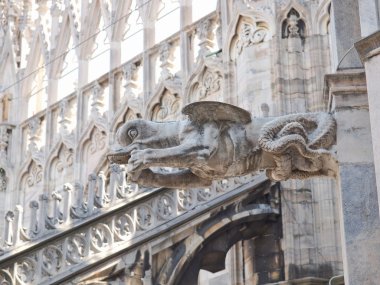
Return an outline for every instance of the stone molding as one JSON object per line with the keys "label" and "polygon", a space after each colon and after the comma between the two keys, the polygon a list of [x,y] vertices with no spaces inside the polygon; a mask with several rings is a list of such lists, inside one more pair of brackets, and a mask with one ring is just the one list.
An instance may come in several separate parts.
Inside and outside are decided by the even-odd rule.
{"label": "stone molding", "polygon": [[378,31],[374,33],[359,41],[355,43],[355,47],[358,53],[363,64],[371,58],[380,54],[380,31]]}
{"label": "stone molding", "polygon": [[[368,107],[367,89],[365,72],[362,69],[357,71],[350,71],[340,72],[332,74],[327,74],[325,77],[325,81],[324,96],[325,100],[328,100],[328,111],[333,111],[335,107],[341,108],[353,106],[359,106]],[[344,95],[354,95],[354,98],[351,99],[356,102],[344,100]]]}

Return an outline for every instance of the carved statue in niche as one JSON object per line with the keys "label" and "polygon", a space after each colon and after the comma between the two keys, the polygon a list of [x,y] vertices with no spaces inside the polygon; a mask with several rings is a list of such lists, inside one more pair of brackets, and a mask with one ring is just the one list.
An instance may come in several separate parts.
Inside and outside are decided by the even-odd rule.
{"label": "carved statue in niche", "polygon": [[303,20],[301,18],[299,13],[293,8],[292,8],[287,15],[287,19],[285,19],[282,25],[282,38],[299,38],[304,39],[305,35],[305,24]]}
{"label": "carved statue in niche", "polygon": [[[336,122],[330,114],[322,113],[294,114],[276,118],[252,118],[249,112],[232,105],[218,102],[205,101],[190,104],[183,108],[182,113],[188,116],[187,120],[160,123],[143,120],[135,120],[127,122],[117,131],[117,137],[122,148],[109,155],[109,159],[114,163],[127,164],[128,179],[142,185],[156,187],[187,188],[209,186],[213,180],[229,177],[245,175],[260,170],[266,170],[267,177],[276,181],[294,178],[301,179],[324,175],[334,175],[335,161],[329,149],[335,141]],[[176,169],[171,172],[163,172],[158,167],[171,167]]]}

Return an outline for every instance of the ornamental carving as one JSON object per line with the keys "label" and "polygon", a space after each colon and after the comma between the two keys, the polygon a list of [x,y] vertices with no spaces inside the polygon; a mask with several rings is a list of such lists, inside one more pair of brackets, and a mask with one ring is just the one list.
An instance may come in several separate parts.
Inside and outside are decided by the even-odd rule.
{"label": "ornamental carving", "polygon": [[0,160],[2,163],[6,163],[7,159],[7,150],[9,141],[9,137],[8,128],[4,126],[1,126],[0,129]]}
{"label": "ornamental carving", "polygon": [[235,60],[242,53],[244,49],[261,43],[270,40],[271,34],[267,23],[262,21],[256,21],[252,18],[244,16],[241,16],[236,25],[235,32],[230,43],[230,56],[231,60]]}
{"label": "ornamental carving", "polygon": [[168,121],[176,119],[179,116],[180,112],[180,107],[181,103],[179,98],[172,94],[167,90],[165,90],[165,91],[161,98],[160,102],[153,107],[152,112],[152,120],[157,121]]}
{"label": "ornamental carving", "polygon": [[287,19],[284,20],[282,26],[282,38],[302,38],[302,40],[305,36],[305,24],[303,20],[301,18],[299,13],[293,8],[292,8],[287,15]]}
{"label": "ornamental carving", "polygon": [[201,84],[198,87],[196,92],[198,100],[204,100],[211,96],[219,91],[220,91],[221,87],[222,77],[220,72],[218,71],[213,71],[207,68],[203,75],[201,80]]}
{"label": "ornamental carving", "polygon": [[197,27],[196,32],[199,39],[199,50],[197,59],[203,58],[205,56],[210,53],[210,52],[214,45],[213,41],[214,39],[214,33],[213,33],[215,25],[215,21],[211,19],[206,19],[198,24]]}
{"label": "ornamental carving", "polygon": [[69,262],[76,264],[81,262],[86,256],[87,248],[88,248],[86,239],[83,235],[79,234],[76,234],[68,238],[67,243],[67,258]]}
{"label": "ornamental carving", "polygon": [[0,192],[5,192],[7,188],[7,181],[8,181],[5,170],[2,168],[0,168]]}
{"label": "ornamental carving", "polygon": [[109,228],[106,224],[101,224],[101,223],[91,228],[91,239],[90,237],[92,249],[93,248],[97,251],[103,251],[107,249],[112,245],[113,239],[112,234]]}
{"label": "ornamental carving", "polygon": [[166,194],[161,196],[160,196],[157,198],[155,208],[156,206],[156,211],[159,217],[163,219],[168,219],[174,215],[175,211],[175,204],[173,198]]}
{"label": "ornamental carving", "polygon": [[177,198],[179,206],[182,210],[189,210],[194,207],[197,203],[196,195],[195,191],[197,190],[189,189],[187,190],[178,190],[177,193]]}
{"label": "ornamental carving", "polygon": [[99,151],[104,149],[106,146],[106,136],[105,132],[100,130],[99,128],[95,128],[93,132],[91,137],[91,141],[88,149],[89,153],[89,154],[93,154]]}
{"label": "ornamental carving", "polygon": [[212,192],[213,192],[211,188],[202,188],[197,191],[197,196],[199,201],[206,201],[212,198],[213,194]]}
{"label": "ornamental carving", "polygon": [[64,262],[63,254],[61,250],[54,246],[50,245],[42,250],[41,255],[42,264],[42,268],[45,272],[47,274],[51,276],[52,276],[58,273],[62,267]]}
{"label": "ornamental carving", "polygon": [[26,182],[29,187],[33,187],[36,184],[40,183],[42,180],[43,174],[43,170],[41,166],[36,164],[35,162],[32,162],[31,166],[29,167],[28,174],[26,177]]}
{"label": "ornamental carving", "polygon": [[37,161],[40,164],[44,163],[43,162],[43,152],[40,145],[41,143],[42,121],[37,117],[36,117],[31,120],[30,120],[28,124],[28,128],[29,140],[28,149],[32,156],[33,160]]}
{"label": "ornamental carving", "polygon": [[120,240],[125,240],[133,236],[136,230],[135,224],[131,216],[127,214],[123,214],[118,216],[115,218],[115,223],[114,227],[116,236]]}
{"label": "ornamental carving", "polygon": [[73,150],[71,149],[69,149],[65,146],[64,145],[61,149],[61,150],[57,159],[56,170],[59,173],[61,173],[66,169],[72,166],[73,164]]}
{"label": "ornamental carving", "polygon": [[[125,123],[118,131],[118,139],[123,148],[109,155],[109,159],[114,163],[127,164],[127,172],[130,180],[141,185],[152,187],[182,188],[207,187],[212,185],[213,180],[252,174],[260,170],[265,170],[268,177],[275,181],[281,181],[289,179],[304,179],[315,176],[335,176],[337,166],[336,161],[329,149],[335,143],[336,122],[330,113],[319,113],[296,114],[273,118],[255,118],[247,111],[232,105],[219,102],[206,101],[193,103],[183,107],[182,114],[187,116],[186,120],[164,123],[160,123],[143,120],[135,120]],[[207,188],[198,192],[200,200],[207,199],[213,192]],[[141,221],[151,221],[151,214],[145,214]],[[163,167],[170,167],[176,169],[170,172],[159,170]]]}
{"label": "ornamental carving", "polygon": [[237,40],[235,45],[236,55],[240,55],[243,50],[248,47],[262,42],[266,39],[267,35],[269,32],[267,28],[264,24],[265,23],[255,22],[251,22],[245,21],[243,20],[240,24],[238,30]]}
{"label": "ornamental carving", "polygon": [[102,113],[104,106],[104,90],[102,86],[97,82],[96,82],[93,87],[92,90],[92,94],[91,113],[91,118],[96,120],[97,119],[102,118]]}
{"label": "ornamental carving", "polygon": [[70,134],[70,130],[72,115],[71,109],[69,103],[66,99],[65,99],[61,101],[59,105],[59,122],[58,120],[59,128],[59,132],[60,132],[62,136],[67,136]]}
{"label": "ornamental carving", "polygon": [[142,230],[145,230],[149,228],[153,225],[154,219],[154,215],[152,210],[150,206],[143,204],[139,206],[138,206],[136,210],[137,223]]}
{"label": "ornamental carving", "polygon": [[128,102],[133,100],[137,100],[138,92],[138,86],[137,82],[138,78],[138,73],[140,66],[139,66],[134,63],[129,63],[123,66],[123,74],[125,81],[124,87],[125,89],[124,94],[124,98],[128,100]]}
{"label": "ornamental carving", "polygon": [[165,42],[160,46],[159,55],[159,59],[161,63],[160,65],[161,71],[159,81],[162,81],[172,79],[174,76],[172,71],[173,65],[175,47],[170,43],[166,42]]}
{"label": "ornamental carving", "polygon": [[13,279],[10,273],[6,270],[0,270],[0,284],[3,285],[13,285],[14,283]]}
{"label": "ornamental carving", "polygon": [[21,284],[25,284],[32,283],[35,279],[37,267],[37,264],[35,260],[31,258],[27,257],[22,259],[16,264],[16,278]]}

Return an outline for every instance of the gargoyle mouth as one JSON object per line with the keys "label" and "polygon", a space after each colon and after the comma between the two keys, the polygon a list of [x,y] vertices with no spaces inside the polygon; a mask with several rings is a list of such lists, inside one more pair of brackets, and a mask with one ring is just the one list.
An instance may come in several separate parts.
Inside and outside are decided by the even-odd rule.
{"label": "gargoyle mouth", "polygon": [[108,160],[113,163],[120,164],[127,164],[131,156],[130,151],[126,151],[122,149],[121,149],[107,155]]}

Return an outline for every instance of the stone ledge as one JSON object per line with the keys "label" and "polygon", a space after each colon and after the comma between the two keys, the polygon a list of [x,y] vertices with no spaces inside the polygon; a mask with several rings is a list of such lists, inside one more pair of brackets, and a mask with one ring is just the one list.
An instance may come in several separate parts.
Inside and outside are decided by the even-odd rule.
{"label": "stone ledge", "polygon": [[[327,102],[328,99],[328,111],[332,111],[336,105],[337,97],[342,97],[337,104],[341,107],[349,107],[368,106],[366,79],[365,71],[361,69],[362,70],[353,70],[342,72],[338,72],[333,74],[329,74],[325,75],[324,84],[324,98]],[[357,98],[350,98],[350,100],[346,100],[345,95],[356,97]]]}
{"label": "stone ledge", "polygon": [[292,280],[279,282],[275,283],[265,284],[268,285],[327,285],[329,280],[327,279],[318,278],[314,277],[307,277],[303,278],[297,279]]}
{"label": "stone ledge", "polygon": [[361,60],[363,63],[368,60],[372,57],[380,54],[380,31],[378,31],[374,33],[365,38],[364,38],[359,41],[355,43],[355,47],[359,55]]}

